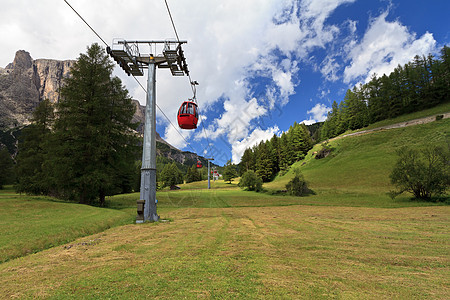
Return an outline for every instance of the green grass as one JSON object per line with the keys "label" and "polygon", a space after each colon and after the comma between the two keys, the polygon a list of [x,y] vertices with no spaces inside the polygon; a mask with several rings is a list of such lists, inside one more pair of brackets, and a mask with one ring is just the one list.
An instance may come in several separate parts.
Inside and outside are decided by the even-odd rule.
{"label": "green grass", "polygon": [[434,107],[420,111],[409,114],[402,115],[394,118],[390,119],[383,120],[372,124],[364,128],[353,131],[346,132],[345,134],[353,132],[371,129],[391,125],[416,119],[439,115],[441,114],[450,112],[450,102],[446,102],[448,103],[443,103]]}
{"label": "green grass", "polygon": [[[450,120],[446,119],[437,122],[396,129],[381,131],[359,136],[348,137],[331,141],[330,146],[335,149],[328,157],[318,160],[313,158],[313,153],[319,150],[321,146],[317,145],[309,152],[305,160],[295,164],[286,175],[277,177],[273,182],[267,183],[263,186],[270,190],[281,190],[294,176],[292,169],[296,167],[301,169],[312,190],[318,193],[322,202],[327,198],[333,198],[340,195],[345,198],[346,196],[360,198],[364,202],[363,206],[372,206],[366,202],[376,201],[382,208],[395,203],[385,194],[394,188],[390,183],[389,176],[397,159],[396,151],[406,145],[417,148],[433,145],[444,145],[449,142],[450,132]],[[400,202],[410,197],[406,194],[399,198]]]}
{"label": "green grass", "polygon": [[392,209],[351,207],[299,206],[278,207],[182,208],[160,213],[172,222],[122,226],[110,229],[102,233],[80,239],[63,247],[57,247],[20,259],[0,264],[0,298],[97,299],[117,298],[121,299],[150,298],[160,299],[197,298],[242,299],[325,299],[333,298],[358,299],[448,299],[450,292],[448,244],[449,240],[447,227],[450,220],[450,207],[400,208]]}
{"label": "green grass", "polygon": [[0,263],[10,259],[32,253],[68,242],[80,237],[100,232],[110,227],[132,222],[130,215],[122,211],[107,209],[52,200],[52,198],[21,195],[16,194],[10,186],[0,192],[0,226],[1,230],[0,241]]}

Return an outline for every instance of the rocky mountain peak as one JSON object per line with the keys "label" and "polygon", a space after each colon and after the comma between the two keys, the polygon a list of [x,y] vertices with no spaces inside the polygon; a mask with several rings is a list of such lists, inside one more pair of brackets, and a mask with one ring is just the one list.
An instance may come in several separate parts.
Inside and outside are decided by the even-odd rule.
{"label": "rocky mountain peak", "polygon": [[14,61],[7,65],[5,69],[0,68],[0,128],[9,128],[18,127],[29,124],[32,113],[34,109],[42,100],[48,99],[53,103],[59,101],[59,89],[62,85],[64,79],[70,76],[70,69],[74,62],[73,60],[68,60],[62,61],[47,59],[41,59],[33,60],[29,52],[22,50],[18,50],[15,55]]}
{"label": "rocky mountain peak", "polygon": [[21,69],[28,69],[32,67],[33,61],[32,57],[31,57],[30,53],[24,50],[20,50],[16,52],[15,57],[13,63],[8,65],[6,68],[9,69],[16,69],[14,70]]}

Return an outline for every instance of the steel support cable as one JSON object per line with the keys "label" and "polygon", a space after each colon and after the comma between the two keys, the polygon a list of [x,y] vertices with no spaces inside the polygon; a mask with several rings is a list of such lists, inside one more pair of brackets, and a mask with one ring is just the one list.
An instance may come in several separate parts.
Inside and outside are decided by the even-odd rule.
{"label": "steel support cable", "polygon": [[[172,25],[173,28],[178,42],[180,42],[180,41],[177,30],[176,31],[176,26],[175,26],[173,18],[169,7],[168,4],[167,0],[164,0]],[[191,78],[190,74],[188,74],[189,83],[190,83],[192,91],[194,94],[195,96],[195,93],[192,79]],[[194,97],[195,101],[197,100]]]}
{"label": "steel support cable", "polygon": [[177,31],[175,27],[175,26],[170,10],[168,5],[167,0],[165,0],[165,2],[168,12],[170,19],[172,23],[173,29],[174,27],[175,34],[177,38],[178,41],[180,41]]}
{"label": "steel support cable", "polygon": [[[167,10],[172,24],[178,43],[180,41],[172,15],[168,4],[167,0],[164,0],[166,5]],[[211,144],[207,135],[205,127],[203,123],[203,120],[200,113],[199,112],[200,121],[203,131],[204,134],[207,141],[209,151],[211,152]],[[188,74],[188,78],[192,91],[194,95],[194,101],[197,103],[195,86],[190,75],[191,74]]]}
{"label": "steel support cable", "polygon": [[101,37],[87,22],[69,3],[67,0],[64,0],[65,3],[76,13],[79,17],[91,30],[107,47],[108,45]]}

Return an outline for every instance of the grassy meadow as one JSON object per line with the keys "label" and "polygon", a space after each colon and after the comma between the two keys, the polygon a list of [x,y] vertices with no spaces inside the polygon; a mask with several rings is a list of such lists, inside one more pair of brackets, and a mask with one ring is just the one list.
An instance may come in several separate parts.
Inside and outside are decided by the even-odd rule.
{"label": "grassy meadow", "polygon": [[121,226],[25,257],[0,264],[1,297],[65,299],[94,298],[132,299],[137,297],[163,299],[173,298],[272,299],[313,298],[377,299],[382,298],[411,299],[445,299],[450,295],[448,241],[449,207],[396,208],[392,209],[357,207],[296,206],[229,208],[182,208],[173,210],[161,209],[159,214],[169,222]]}
{"label": "grassy meadow", "polygon": [[313,153],[322,147],[318,144],[302,162],[297,163],[315,194],[305,197],[295,197],[277,194],[293,176],[292,169],[264,186],[266,193],[246,192],[237,187],[237,179],[230,184],[221,181],[211,182],[212,189],[207,191],[207,181],[181,185],[181,191],[157,191],[158,213],[163,220],[156,223],[133,224],[139,193],[113,196],[107,199],[108,209],[63,202],[48,198],[17,195],[10,189],[0,191],[0,299],[21,298],[70,299],[131,299],[138,298],[171,299],[185,298],[252,299],[450,299],[450,235],[448,229],[450,222],[450,208],[446,202],[428,202],[412,201],[407,193],[393,200],[386,194],[393,188],[389,182],[389,175],[396,158],[396,151],[404,145],[417,146],[448,143],[450,122],[446,119],[431,123],[334,140],[330,144],[334,149],[331,155],[321,160],[313,159]]}
{"label": "grassy meadow", "polygon": [[97,208],[90,206],[64,202],[46,197],[29,196],[16,194],[11,186],[0,191],[0,263],[18,257],[72,241],[79,237],[99,232],[114,226],[132,222],[132,217],[128,214],[118,210]]}
{"label": "grassy meadow", "polygon": [[[330,141],[329,145],[334,149],[328,157],[319,160],[313,158],[315,152],[321,149],[322,145],[318,144],[309,152],[304,161],[297,162],[286,175],[278,177],[273,181],[263,186],[270,190],[276,190],[284,187],[294,176],[292,169],[297,167],[301,169],[312,190],[321,195],[334,194],[338,195],[342,194],[360,197],[362,202],[364,197],[375,198],[369,201],[373,204],[377,202],[383,205],[395,205],[386,194],[393,189],[390,183],[389,175],[398,157],[396,152],[404,146],[421,148],[433,145],[450,145],[450,118],[430,123],[395,129],[378,131],[368,134],[357,136],[351,136],[341,139]],[[409,201],[410,195],[405,195],[399,198]],[[385,197],[389,198],[385,201],[380,200]],[[363,205],[370,205],[368,202]]]}

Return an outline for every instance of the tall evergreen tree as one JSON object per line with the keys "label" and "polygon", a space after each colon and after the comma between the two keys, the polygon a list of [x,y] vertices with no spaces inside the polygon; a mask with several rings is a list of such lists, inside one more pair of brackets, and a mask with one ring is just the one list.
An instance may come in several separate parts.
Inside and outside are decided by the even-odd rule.
{"label": "tall evergreen tree", "polygon": [[391,118],[397,117],[403,113],[403,98],[402,91],[404,79],[403,76],[403,68],[399,65],[389,76],[390,83],[389,86],[389,94],[388,98],[389,104],[389,108],[388,117]]}
{"label": "tall evergreen tree", "polygon": [[274,174],[273,173],[273,168],[272,161],[270,157],[270,153],[268,148],[265,142],[263,140],[258,146],[257,151],[256,170],[256,174],[265,182],[270,181],[272,178]]}
{"label": "tall evergreen tree", "polygon": [[244,152],[239,165],[239,175],[242,176],[242,174],[249,170],[254,170],[255,161],[254,156],[254,152],[253,154],[252,148],[246,148]]}
{"label": "tall evergreen tree", "polygon": [[188,183],[202,180],[202,177],[200,172],[197,168],[196,163],[189,168],[188,167],[187,172],[185,178],[186,183]]}
{"label": "tall evergreen tree", "polygon": [[338,123],[339,119],[339,107],[337,102],[333,100],[331,111],[328,112],[326,121],[325,121],[321,134],[321,139],[323,140],[328,139],[334,137],[338,135],[337,130]]}
{"label": "tall evergreen tree", "polygon": [[382,87],[381,80],[374,74],[370,81],[367,85],[369,99],[368,97],[368,106],[370,122],[373,123],[387,118],[387,102],[381,95],[381,91]]}
{"label": "tall evergreen tree", "polygon": [[236,177],[237,177],[236,165],[231,162],[231,160],[228,160],[224,168],[223,173],[223,180],[225,181],[229,181],[230,185],[231,184],[231,180]]}
{"label": "tall evergreen tree", "polygon": [[433,66],[433,85],[436,95],[440,102],[448,101],[450,94],[450,47],[444,46],[441,50],[440,60],[437,61]]}
{"label": "tall evergreen tree", "polygon": [[270,140],[269,145],[270,157],[272,161],[273,169],[273,173],[275,174],[279,172],[280,170],[280,141],[279,143],[280,138],[275,135],[277,134],[274,134],[272,138]]}
{"label": "tall evergreen tree", "polygon": [[5,184],[12,184],[14,179],[14,170],[13,172],[14,164],[13,160],[11,157],[6,147],[2,147],[0,145],[0,189],[2,189]]}
{"label": "tall evergreen tree", "polygon": [[127,90],[123,87],[119,78],[111,76],[114,65],[105,53],[104,49],[96,43],[87,48],[87,54],[81,54],[71,70],[72,77],[67,80],[61,91],[62,99],[57,106],[57,119],[55,124],[51,166],[53,181],[57,187],[59,195],[63,197],[76,200],[82,203],[94,203],[98,198],[101,206],[105,204],[105,196],[117,192],[124,183],[134,176],[134,155],[136,138],[132,131],[136,126],[131,122],[135,109]]}
{"label": "tall evergreen tree", "polygon": [[284,132],[283,132],[280,138],[279,146],[280,150],[279,163],[280,170],[284,171],[287,170],[290,165],[290,150],[289,141],[286,133]]}
{"label": "tall evergreen tree", "polygon": [[51,136],[51,127],[54,121],[54,113],[52,104],[48,99],[44,99],[38,106],[33,113],[31,121],[33,123],[24,129],[20,138],[19,137],[16,171],[17,180],[16,189],[19,192],[23,192],[33,194],[49,194],[52,188],[47,171],[45,170],[48,160],[51,156],[49,152],[49,140]]}
{"label": "tall evergreen tree", "polygon": [[173,162],[165,165],[161,173],[160,179],[163,184],[163,186],[173,186],[177,184],[183,183],[183,177],[181,172],[178,168],[175,162]]}

